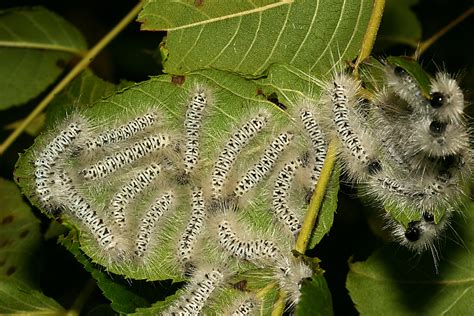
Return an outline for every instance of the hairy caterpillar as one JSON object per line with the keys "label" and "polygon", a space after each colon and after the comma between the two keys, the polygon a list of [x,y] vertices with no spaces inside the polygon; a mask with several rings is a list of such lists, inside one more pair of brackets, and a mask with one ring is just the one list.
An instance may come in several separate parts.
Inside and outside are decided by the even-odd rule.
{"label": "hairy caterpillar", "polygon": [[211,295],[215,290],[223,281],[225,277],[224,272],[217,268],[214,268],[209,271],[205,271],[197,270],[182,296],[168,310],[163,313],[163,315],[198,315]]}
{"label": "hairy caterpillar", "polygon": [[71,150],[79,135],[87,129],[87,123],[81,117],[76,116],[59,133],[56,137],[55,136],[37,156],[34,162],[35,169],[34,173],[35,177],[36,191],[39,198],[43,205],[47,207],[52,207],[51,203],[54,198],[55,193],[53,187],[55,183],[55,176],[57,172],[59,161],[63,155],[66,155],[66,152]]}
{"label": "hairy caterpillar", "polygon": [[252,188],[268,174],[277,160],[290,143],[294,136],[290,133],[280,133],[265,150],[262,156],[259,160],[245,175],[237,184],[234,194],[238,197],[242,196],[244,194]]}
{"label": "hairy caterpillar", "polygon": [[248,143],[265,125],[267,121],[267,117],[263,114],[259,114],[244,124],[233,134],[224,147],[217,160],[213,168],[211,181],[212,183],[212,193],[214,198],[220,197],[224,183],[227,180],[228,174],[233,165],[236,158],[241,151]]}
{"label": "hairy caterpillar", "polygon": [[144,257],[149,247],[152,235],[155,233],[155,227],[162,216],[167,212],[169,212],[175,198],[172,192],[166,192],[160,197],[155,200],[151,205],[149,209],[141,220],[138,230],[135,245],[134,255],[140,258]]}
{"label": "hairy caterpillar", "polygon": [[134,136],[148,128],[156,123],[158,119],[158,113],[150,112],[136,118],[116,128],[102,132],[97,136],[91,140],[87,141],[84,146],[85,146],[86,150],[90,152],[107,145],[116,143],[124,141]]}
{"label": "hairy caterpillar", "polygon": [[160,173],[161,169],[160,165],[153,163],[140,170],[128,183],[121,187],[119,192],[115,194],[110,203],[110,208],[111,216],[114,222],[118,227],[123,228],[126,226],[126,222],[125,209],[130,202],[136,198],[136,196],[149,186]]}
{"label": "hairy caterpillar", "polygon": [[199,148],[200,128],[202,124],[203,113],[206,106],[208,106],[208,96],[203,87],[198,86],[190,101],[186,112],[185,123],[184,121],[186,143],[184,156],[185,174],[189,173],[195,167],[198,162],[199,154]]}
{"label": "hairy caterpillar", "polygon": [[82,176],[87,180],[95,180],[103,178],[115,172],[121,168],[134,162],[154,152],[163,148],[169,144],[169,136],[165,135],[157,135],[143,138],[144,139],[133,144],[133,145],[113,154],[109,155],[90,166],[85,168],[81,172]]}

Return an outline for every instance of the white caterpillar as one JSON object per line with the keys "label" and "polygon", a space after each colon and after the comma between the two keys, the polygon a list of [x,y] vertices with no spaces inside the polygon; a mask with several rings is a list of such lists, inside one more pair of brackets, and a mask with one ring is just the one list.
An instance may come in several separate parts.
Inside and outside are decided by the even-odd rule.
{"label": "white caterpillar", "polygon": [[305,129],[308,134],[312,144],[314,157],[314,165],[313,172],[311,176],[312,181],[311,186],[314,187],[318,181],[326,156],[327,148],[327,144],[321,129],[315,118],[313,113],[309,110],[301,109],[300,114],[300,118],[303,124]]}
{"label": "white caterpillar", "polygon": [[272,259],[276,258],[278,254],[278,250],[274,242],[265,239],[243,240],[237,235],[229,221],[223,220],[218,225],[218,231],[219,245],[234,256],[245,260],[252,261],[266,259]]}
{"label": "white caterpillar", "polygon": [[67,125],[57,136],[53,138],[39,154],[34,162],[35,170],[34,174],[35,176],[36,191],[40,200],[44,206],[51,207],[51,201],[54,197],[54,192],[50,192],[54,183],[55,172],[57,168],[58,161],[60,158],[66,151],[71,149],[71,147],[78,138],[81,132],[87,128],[85,124],[82,120],[77,120]]}
{"label": "white caterpillar", "polygon": [[72,180],[64,170],[59,173],[59,185],[61,185],[65,193],[62,199],[64,207],[71,212],[72,215],[80,220],[83,225],[87,228],[97,241],[100,246],[104,249],[109,249],[116,246],[116,239],[109,229],[105,224],[103,220],[80,193],[77,190],[74,185]]}
{"label": "white caterpillar", "polygon": [[208,98],[202,88],[198,87],[191,100],[188,106],[184,123],[186,140],[185,151],[184,155],[185,173],[189,173],[194,168],[198,161],[199,155],[199,145],[200,129],[202,122],[203,112],[208,102]]}
{"label": "white caterpillar", "polygon": [[290,208],[288,200],[291,188],[291,183],[295,176],[297,169],[303,165],[302,161],[299,158],[286,163],[277,176],[272,194],[272,209],[279,221],[283,223],[293,234],[297,234],[301,228],[301,223],[298,217]]}
{"label": "white caterpillar", "polygon": [[194,245],[199,235],[203,230],[205,225],[206,213],[205,204],[202,190],[199,188],[194,188],[192,191],[192,196],[191,205],[192,211],[191,216],[183,234],[181,236],[178,247],[178,254],[182,263],[186,263],[190,261],[194,249]]}
{"label": "white caterpillar", "polygon": [[169,211],[174,201],[174,194],[170,191],[164,193],[161,197],[157,198],[152,204],[149,209],[145,214],[140,223],[136,240],[134,254],[140,258],[144,257],[148,249],[152,236],[155,232],[155,227],[157,222],[163,215]]}
{"label": "white caterpillar", "polygon": [[294,306],[299,302],[301,295],[300,288],[303,280],[311,277],[313,273],[310,267],[308,266],[300,260],[297,260],[293,258],[281,257],[274,266],[274,273],[275,277],[278,281],[281,288],[288,294],[288,298],[290,305]]}
{"label": "white caterpillar", "polygon": [[393,237],[397,242],[415,252],[421,253],[427,250],[430,250],[432,254],[436,270],[439,259],[438,251],[435,244],[440,238],[442,234],[450,224],[450,221],[454,210],[450,209],[445,214],[439,223],[435,223],[433,214],[425,211],[419,219],[409,222],[406,227],[393,219],[388,212],[385,217],[387,222],[386,226],[392,233]]}
{"label": "white caterpillar", "polygon": [[356,81],[344,73],[336,76],[328,88],[331,109],[332,123],[335,129],[337,136],[342,144],[341,157],[346,166],[346,171],[356,180],[364,179],[369,174],[376,172],[380,168],[378,160],[374,158],[376,150],[376,146],[369,146],[373,141],[370,137],[370,131],[362,122],[362,118],[356,110],[356,106],[360,101],[357,95],[360,88],[360,82]]}
{"label": "white caterpillar", "polygon": [[219,268],[214,268],[209,273],[205,273],[201,276],[202,272],[198,271],[197,276],[193,277],[182,296],[166,311],[162,315],[199,315],[204,305],[212,294],[222,283],[224,279],[224,274]]}
{"label": "white caterpillar", "polygon": [[86,150],[90,152],[106,145],[120,142],[128,139],[134,136],[148,128],[157,122],[158,116],[155,112],[151,112],[135,118],[127,123],[116,128],[111,129],[103,132],[93,139],[85,143]]}
{"label": "white caterpillar", "polygon": [[131,146],[111,155],[107,156],[89,167],[85,168],[81,171],[82,176],[87,180],[96,180],[105,177],[127,165],[128,165],[158,150],[162,149],[170,143],[170,139],[168,135],[157,135],[155,136],[146,137],[142,140],[135,143]]}
{"label": "white caterpillar", "polygon": [[293,134],[289,132],[285,133],[282,133],[275,138],[272,142],[265,150],[262,156],[259,160],[238,182],[234,191],[235,196],[240,197],[254,187],[263,179],[267,176],[272,169],[275,164],[280,157],[282,153],[288,146],[293,138]]}
{"label": "white caterpillar", "polygon": [[238,305],[235,309],[235,310],[230,313],[229,312],[230,316],[247,316],[252,314],[252,313],[255,309],[257,305],[255,298],[249,298],[247,299],[246,299]]}
{"label": "white caterpillar", "polygon": [[223,150],[219,155],[213,169],[211,180],[213,197],[217,198],[221,196],[222,188],[235,161],[238,155],[241,151],[249,142],[267,123],[267,117],[263,114],[259,114],[239,128],[232,136],[226,144]]}
{"label": "white caterpillar", "polygon": [[110,203],[110,213],[112,218],[114,222],[118,227],[123,228],[126,226],[126,222],[125,209],[130,202],[139,194],[153,182],[155,178],[159,175],[161,168],[158,164],[153,163],[147,166],[142,170],[138,172],[136,176],[129,181],[126,185],[122,186],[119,192],[114,195]]}

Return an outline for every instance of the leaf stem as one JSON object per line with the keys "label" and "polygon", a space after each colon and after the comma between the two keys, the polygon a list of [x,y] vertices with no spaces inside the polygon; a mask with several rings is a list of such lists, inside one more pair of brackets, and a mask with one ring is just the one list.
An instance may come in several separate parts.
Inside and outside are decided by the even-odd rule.
{"label": "leaf stem", "polygon": [[467,18],[472,14],[474,13],[474,7],[470,7],[469,9],[452,21],[425,41],[421,42],[414,54],[413,56],[416,60],[417,59],[432,45],[440,38],[449,31]]}
{"label": "leaf stem", "polygon": [[381,21],[384,9],[385,4],[385,0],[375,0],[374,3],[371,16],[369,22],[367,26],[367,30],[364,37],[360,52],[356,61],[354,68],[354,75],[358,76],[358,67],[361,62],[367,58],[371,54],[376,37]]}
{"label": "leaf stem", "polygon": [[91,295],[94,291],[96,287],[96,283],[94,279],[89,279],[84,286],[71,307],[67,312],[67,316],[79,316],[83,307],[87,300]]}
{"label": "leaf stem", "polygon": [[285,308],[285,304],[287,295],[285,291],[281,290],[280,289],[277,301],[274,303],[272,311],[271,316],[282,316]]}
{"label": "leaf stem", "polygon": [[7,138],[0,146],[0,155],[2,155],[9,147],[28,126],[32,122],[34,118],[42,112],[57,94],[81,72],[90,65],[90,64],[100,51],[114,39],[138,14],[143,6],[143,2],[141,0],[123,19],[92,48],[87,52],[84,56],[66,76],[56,85],[36,107],[23,121]]}
{"label": "leaf stem", "polygon": [[63,52],[71,53],[80,56],[85,56],[85,50],[79,50],[75,48],[54,44],[38,43],[19,42],[7,41],[0,41],[0,47],[15,48],[34,49],[47,50]]}
{"label": "leaf stem", "polygon": [[298,256],[304,254],[306,250],[321,206],[325,195],[326,189],[330,179],[335,163],[336,158],[337,142],[333,139],[329,144],[326,157],[320,176],[319,180],[316,185],[315,190],[311,199],[309,207],[306,213],[304,221],[293,251]]}

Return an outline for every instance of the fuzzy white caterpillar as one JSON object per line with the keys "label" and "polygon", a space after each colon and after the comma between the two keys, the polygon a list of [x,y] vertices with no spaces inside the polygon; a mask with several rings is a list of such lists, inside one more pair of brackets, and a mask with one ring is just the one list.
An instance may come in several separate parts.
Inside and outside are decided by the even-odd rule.
{"label": "fuzzy white caterpillar", "polygon": [[251,315],[254,311],[257,305],[256,299],[254,298],[247,298],[238,305],[230,314],[230,316],[246,316]]}
{"label": "fuzzy white caterpillar", "polygon": [[303,165],[302,161],[299,158],[286,163],[277,176],[272,194],[272,209],[279,221],[283,223],[293,234],[297,234],[301,228],[301,223],[298,217],[291,209],[289,205],[289,196],[291,188],[291,184],[295,176],[297,169]]}
{"label": "fuzzy white caterpillar", "polygon": [[150,127],[156,123],[158,118],[157,114],[153,112],[150,112],[136,118],[116,128],[111,129],[103,132],[93,139],[85,143],[86,150],[90,152],[107,145],[124,141],[134,136]]}
{"label": "fuzzy white caterpillar", "polygon": [[325,138],[321,129],[314,116],[313,112],[307,109],[301,109],[300,114],[300,118],[306,131],[308,134],[312,144],[314,157],[314,165],[313,172],[311,176],[312,181],[311,186],[314,187],[318,181],[326,157],[327,149],[327,144]]}
{"label": "fuzzy white caterpillar", "polygon": [[274,273],[275,277],[278,281],[281,288],[288,294],[288,298],[290,305],[295,306],[299,302],[301,295],[300,288],[303,280],[311,277],[313,273],[310,267],[308,266],[300,260],[297,260],[293,258],[281,257],[277,262],[274,267]]}
{"label": "fuzzy white caterpillar", "polygon": [[278,249],[273,241],[264,239],[244,240],[239,236],[237,234],[229,221],[223,220],[218,225],[218,232],[219,244],[232,255],[238,258],[251,261],[276,258],[278,254]]}
{"label": "fuzzy white caterpillar", "polygon": [[169,211],[174,201],[174,194],[170,191],[164,193],[161,197],[157,198],[152,204],[147,212],[146,212],[139,225],[138,232],[135,244],[135,248],[134,252],[135,256],[140,258],[144,257],[148,249],[152,236],[155,232],[156,223],[158,222],[163,215]]}
{"label": "fuzzy white caterpillar", "polygon": [[195,92],[192,97],[187,109],[184,124],[186,141],[184,157],[185,173],[189,173],[197,164],[199,156],[199,140],[203,114],[204,110],[208,103],[208,98],[202,87],[197,87]]}
{"label": "fuzzy white caterpillar", "polygon": [[82,176],[87,180],[95,180],[103,178],[127,165],[128,165],[165,147],[170,144],[170,139],[168,135],[158,135],[142,138],[144,139],[135,143],[130,147],[128,147],[118,152],[107,156],[89,167],[85,168],[81,171]]}
{"label": "fuzzy white caterpillar", "polygon": [[263,179],[268,175],[285,149],[287,148],[294,136],[291,132],[282,133],[275,138],[272,142],[265,150],[262,156],[259,160],[238,182],[234,191],[235,196],[239,197],[243,195],[258,184]]}
{"label": "fuzzy white caterpillar", "polygon": [[376,172],[379,168],[379,164],[378,160],[374,158],[376,150],[376,146],[369,146],[374,141],[370,137],[370,131],[362,121],[362,118],[356,109],[357,105],[360,101],[358,95],[360,88],[360,82],[355,80],[346,74],[340,74],[335,76],[327,88],[329,96],[329,105],[331,109],[331,119],[337,136],[342,144],[340,155],[345,165],[347,171],[354,180],[364,179],[369,174]]}
{"label": "fuzzy white caterpillar", "polygon": [[182,263],[186,263],[190,261],[194,248],[194,246],[200,234],[204,228],[206,216],[206,212],[202,189],[198,188],[193,188],[192,193],[191,207],[192,209],[191,216],[183,234],[181,236],[178,247],[178,255]]}
{"label": "fuzzy white caterpillar", "polygon": [[121,187],[120,191],[113,196],[110,203],[110,207],[109,211],[114,222],[118,227],[123,228],[126,226],[126,218],[125,209],[131,201],[135,199],[137,195],[141,193],[145,189],[152,184],[156,177],[160,174],[161,168],[158,164],[153,163],[140,170],[128,183]]}
{"label": "fuzzy white caterpillar", "polygon": [[55,181],[54,180],[58,162],[61,156],[64,155],[67,150],[70,150],[73,145],[80,135],[87,127],[83,119],[77,119],[66,126],[57,136],[53,138],[39,154],[34,162],[35,170],[34,174],[35,176],[36,192],[43,205],[47,207],[51,207],[51,203],[54,198],[54,192],[50,192]]}
{"label": "fuzzy white caterpillar", "polygon": [[430,250],[432,254],[436,270],[439,259],[438,251],[436,247],[436,243],[440,238],[442,234],[450,224],[451,217],[455,211],[451,209],[446,211],[444,216],[439,223],[435,223],[433,214],[425,211],[418,220],[411,221],[406,227],[393,219],[388,212],[385,217],[387,223],[386,226],[392,233],[393,237],[397,242],[415,252],[421,253],[427,250]]}
{"label": "fuzzy white caterpillar", "polygon": [[222,283],[225,277],[223,271],[217,268],[214,268],[205,274],[199,270],[190,282],[182,296],[166,311],[162,315],[190,315],[199,315],[206,302],[212,294]]}
{"label": "fuzzy white caterpillar", "polygon": [[65,192],[61,199],[65,208],[75,217],[80,220],[81,224],[85,226],[104,250],[110,249],[116,246],[116,239],[110,230],[105,224],[103,220],[86,200],[78,191],[69,175],[64,170],[59,173],[59,183]]}
{"label": "fuzzy white caterpillar", "polygon": [[259,133],[267,123],[267,117],[263,114],[259,114],[250,120],[239,128],[231,137],[218,157],[213,169],[211,178],[212,192],[213,197],[216,198],[220,197],[224,183],[227,179],[229,173],[238,155],[241,151],[249,142],[249,141]]}

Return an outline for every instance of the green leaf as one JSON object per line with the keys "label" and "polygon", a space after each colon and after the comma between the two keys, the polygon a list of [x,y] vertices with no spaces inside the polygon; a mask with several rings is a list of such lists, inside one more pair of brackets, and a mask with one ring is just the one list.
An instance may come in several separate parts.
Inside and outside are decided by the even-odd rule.
{"label": "green leaf", "polygon": [[168,0],[146,0],[143,9],[139,14],[138,21],[142,23],[141,30],[167,30],[167,31],[186,28],[218,21],[261,12],[281,5],[286,5],[293,0],[267,0],[245,1],[231,1],[224,4],[217,1],[191,0],[172,1]]}
{"label": "green leaf", "polygon": [[[143,296],[138,293],[136,288],[135,288],[129,283],[121,281],[120,277],[116,276],[113,280],[110,274],[100,270],[100,268],[94,265],[82,252],[79,248],[79,244],[75,239],[72,233],[68,236],[60,239],[61,244],[67,248],[91,275],[97,282],[98,287],[102,290],[102,292],[111,302],[111,306],[117,313],[130,313],[134,312],[136,308],[149,306],[150,304]],[[158,289],[154,288],[156,292]]]}
{"label": "green leaf", "polygon": [[[431,254],[426,253],[420,258],[414,258],[412,253],[405,249],[398,249],[394,246],[387,246],[375,252],[367,261],[351,263],[346,285],[359,312],[364,315],[379,315],[383,314],[398,315],[466,315],[472,313],[472,304],[474,298],[474,203],[471,202],[470,206],[463,215],[456,214],[454,221],[459,224],[453,226],[460,236],[453,233],[449,234],[446,244],[442,243],[439,266],[439,274],[436,274]],[[459,243],[459,236],[464,241],[464,247]]]}
{"label": "green leaf", "polygon": [[211,23],[202,24],[169,32],[162,49],[167,58],[164,62],[165,73],[182,74],[192,70],[211,67],[254,76],[262,75],[271,64],[278,63],[290,64],[306,72],[315,73],[324,73],[337,61],[350,61],[357,56],[372,8],[372,1],[349,0],[323,1],[297,0],[292,3],[278,6],[268,10],[240,16]]}
{"label": "green leaf", "polygon": [[22,104],[35,97],[43,91],[58,78],[69,61],[74,57],[82,54],[87,48],[86,42],[80,33],[68,22],[59,16],[41,7],[32,8],[15,8],[0,12],[0,87],[0,110],[16,105]]}
{"label": "green leaf", "polygon": [[377,37],[376,48],[381,49],[394,45],[401,44],[408,45],[416,48],[420,41],[422,36],[422,29],[421,24],[415,14],[411,9],[411,7],[417,4],[419,0],[387,0],[382,21],[379,32]]}
{"label": "green leaf", "polygon": [[21,282],[17,280],[0,281],[0,311],[3,315],[8,314],[39,315],[64,315],[65,311],[57,302],[41,293],[40,291],[35,290]]}
{"label": "green leaf", "polygon": [[0,313],[28,313],[33,314],[37,313],[48,314],[58,313],[63,310],[59,304],[39,291],[39,266],[37,258],[41,242],[41,236],[39,228],[39,220],[32,214],[29,206],[23,202],[20,192],[14,183],[0,178],[0,295]]}
{"label": "green leaf", "polygon": [[300,316],[313,315],[315,316],[320,315],[328,316],[333,315],[332,302],[332,298],[326,281],[322,273],[312,276],[311,280],[304,280],[301,287],[301,299],[296,308],[296,316]]}
{"label": "green leaf", "polygon": [[0,178],[0,275],[2,280],[15,279],[27,283],[32,286],[37,287],[39,279],[39,267],[35,261],[41,244],[41,237],[39,229],[39,220],[32,214],[29,206],[23,201],[19,190],[15,184],[9,181]]}

